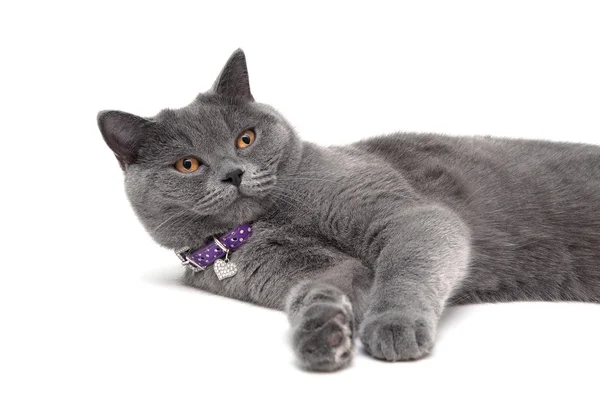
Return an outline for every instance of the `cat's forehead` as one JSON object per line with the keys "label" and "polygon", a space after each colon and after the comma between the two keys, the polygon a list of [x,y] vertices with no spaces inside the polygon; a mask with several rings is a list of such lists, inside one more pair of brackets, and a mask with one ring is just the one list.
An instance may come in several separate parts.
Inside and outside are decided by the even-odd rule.
{"label": "cat's forehead", "polygon": [[223,111],[222,107],[211,105],[204,105],[192,104],[186,107],[178,109],[170,109],[162,110],[155,118],[158,123],[167,129],[174,132],[180,131],[183,132],[193,131],[202,132],[209,132],[226,128],[228,116]]}
{"label": "cat's forehead", "polygon": [[221,103],[217,101],[197,101],[185,107],[177,109],[167,109],[160,112],[156,117],[156,121],[168,129],[185,134],[186,133],[200,133],[204,135],[208,135],[226,132],[235,132],[240,129],[249,128],[247,125],[264,118],[259,111],[243,104],[233,104]]}

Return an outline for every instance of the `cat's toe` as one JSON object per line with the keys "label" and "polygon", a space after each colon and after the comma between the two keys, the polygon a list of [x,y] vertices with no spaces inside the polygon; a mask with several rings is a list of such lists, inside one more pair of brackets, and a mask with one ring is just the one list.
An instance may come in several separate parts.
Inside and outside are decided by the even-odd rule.
{"label": "cat's toe", "polygon": [[390,361],[416,360],[426,356],[431,350],[434,344],[435,328],[435,319],[425,316],[412,316],[397,312],[387,312],[367,317],[361,326],[360,337],[366,351],[375,358]]}
{"label": "cat's toe", "polygon": [[293,341],[295,351],[300,362],[305,369],[316,371],[333,371],[343,368],[350,363],[353,352],[352,327],[352,316],[347,314],[346,310],[336,305],[324,303],[315,303],[306,309],[302,317],[302,322],[293,330]]}

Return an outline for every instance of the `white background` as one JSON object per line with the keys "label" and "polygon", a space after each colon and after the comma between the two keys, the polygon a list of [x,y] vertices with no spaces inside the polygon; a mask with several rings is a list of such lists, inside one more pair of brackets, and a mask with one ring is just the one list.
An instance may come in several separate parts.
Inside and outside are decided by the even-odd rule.
{"label": "white background", "polygon": [[232,51],[240,46],[246,51],[254,96],[259,101],[272,104],[283,112],[306,140],[333,145],[396,130],[475,135],[480,134],[600,143],[600,13],[594,2],[491,2],[337,3],[314,2],[216,2],[166,2],[162,4],[114,2],[2,2],[0,9],[0,141],[2,181],[0,284],[0,398],[122,399],[239,398],[401,398],[598,398],[598,361],[600,357],[600,309],[598,305],[525,303],[470,306],[450,310],[443,319],[434,355],[420,362],[391,364],[374,361],[359,352],[351,368],[335,374],[312,374],[297,369],[287,340],[287,321],[281,313],[202,293],[177,284],[180,268],[172,253],[154,244],[134,217],[123,192],[121,171],[97,130],[95,119],[97,111],[112,108],[149,116],[166,107],[182,107],[210,85]]}

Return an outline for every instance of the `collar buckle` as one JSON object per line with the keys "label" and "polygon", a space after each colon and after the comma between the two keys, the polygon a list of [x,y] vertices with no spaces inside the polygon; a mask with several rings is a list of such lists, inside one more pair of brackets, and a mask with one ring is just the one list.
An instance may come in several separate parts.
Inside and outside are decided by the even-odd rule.
{"label": "collar buckle", "polygon": [[175,253],[181,262],[182,266],[186,267],[192,270],[193,272],[197,272],[205,270],[206,268],[196,263],[190,258],[188,256],[191,250],[189,247],[185,247],[175,251]]}

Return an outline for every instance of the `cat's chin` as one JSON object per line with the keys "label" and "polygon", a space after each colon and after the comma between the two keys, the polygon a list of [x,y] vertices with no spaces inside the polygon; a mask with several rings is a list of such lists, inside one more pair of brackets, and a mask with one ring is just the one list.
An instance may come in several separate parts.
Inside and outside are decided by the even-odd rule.
{"label": "cat's chin", "polygon": [[235,201],[222,211],[219,218],[222,223],[228,226],[229,229],[240,224],[255,221],[263,214],[264,210],[259,200],[245,196],[239,196]]}

